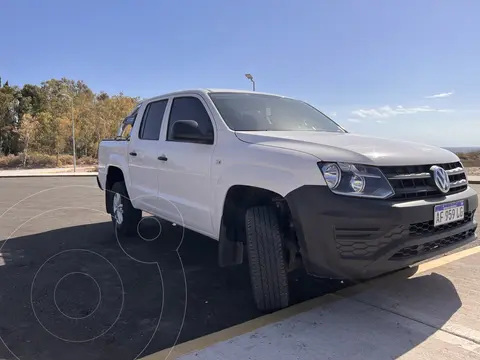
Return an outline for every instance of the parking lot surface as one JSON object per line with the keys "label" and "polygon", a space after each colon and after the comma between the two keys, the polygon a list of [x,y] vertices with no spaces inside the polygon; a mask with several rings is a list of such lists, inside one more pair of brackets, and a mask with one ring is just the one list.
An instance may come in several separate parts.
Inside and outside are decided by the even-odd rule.
{"label": "parking lot surface", "polygon": [[[262,316],[255,308],[251,293],[247,266],[220,269],[217,265],[217,242],[162,222],[161,226],[151,218],[144,220],[139,228],[142,237],[116,238],[109,216],[104,212],[104,195],[97,187],[95,178],[16,178],[0,179],[0,304],[2,312],[0,319],[0,359],[120,359],[135,359],[192,339]],[[299,272],[292,274],[292,301],[296,303],[335,291],[348,285],[340,281],[317,281]]]}

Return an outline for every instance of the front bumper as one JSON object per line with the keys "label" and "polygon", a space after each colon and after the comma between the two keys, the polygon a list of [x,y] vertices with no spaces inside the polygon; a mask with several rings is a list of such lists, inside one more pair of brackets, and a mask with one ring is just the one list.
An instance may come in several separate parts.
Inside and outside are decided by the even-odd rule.
{"label": "front bumper", "polygon": [[[411,265],[423,260],[442,254],[476,239],[476,231],[475,211],[478,206],[478,198],[476,192],[470,187],[460,193],[413,201],[398,201],[356,198],[333,194],[326,186],[304,186],[293,191],[286,196],[292,214],[298,237],[303,261],[307,272],[315,276],[357,280],[366,279]],[[434,205],[465,199],[465,220],[433,228]]]}

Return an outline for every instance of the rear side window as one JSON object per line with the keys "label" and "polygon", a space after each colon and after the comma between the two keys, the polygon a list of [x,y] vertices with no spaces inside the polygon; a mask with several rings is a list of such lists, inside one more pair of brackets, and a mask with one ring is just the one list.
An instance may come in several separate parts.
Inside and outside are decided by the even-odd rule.
{"label": "rear side window", "polygon": [[141,104],[138,104],[134,109],[122,122],[118,130],[117,131],[116,139],[124,140],[128,140],[130,138],[130,134],[132,129]]}
{"label": "rear side window", "polygon": [[207,134],[213,134],[213,128],[211,120],[202,102],[197,97],[179,97],[174,99],[171,109],[170,114],[168,127],[167,140],[172,140],[171,135],[171,130],[175,122],[179,120],[193,120],[197,122],[202,133]]}
{"label": "rear side window", "polygon": [[157,101],[148,104],[145,110],[139,132],[139,138],[145,140],[159,140],[160,130],[168,100],[169,99]]}

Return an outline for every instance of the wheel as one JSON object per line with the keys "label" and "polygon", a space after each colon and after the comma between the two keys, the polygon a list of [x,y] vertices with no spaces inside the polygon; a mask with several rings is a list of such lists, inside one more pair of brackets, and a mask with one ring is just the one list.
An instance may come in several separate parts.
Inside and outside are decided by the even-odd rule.
{"label": "wheel", "polygon": [[128,196],[128,193],[124,182],[118,182],[113,184],[111,191],[112,191],[111,202],[112,200],[112,221],[117,233],[124,235],[132,235],[136,233],[138,224],[142,216],[141,210],[135,209],[132,204]]}
{"label": "wheel", "polygon": [[289,305],[289,294],[287,272],[285,264],[284,254],[282,240],[283,236],[281,232],[275,211],[272,207],[264,206],[249,208],[246,213],[246,242],[253,293],[257,308],[262,311],[272,311],[284,308]]}

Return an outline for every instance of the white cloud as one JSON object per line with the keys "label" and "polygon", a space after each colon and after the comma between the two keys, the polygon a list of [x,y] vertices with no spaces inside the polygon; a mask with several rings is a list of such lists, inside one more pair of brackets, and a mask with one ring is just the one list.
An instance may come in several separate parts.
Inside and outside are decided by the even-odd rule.
{"label": "white cloud", "polygon": [[439,109],[433,108],[429,106],[424,106],[414,107],[408,108],[401,105],[397,105],[397,106],[392,108],[392,107],[387,105],[374,109],[361,109],[353,111],[351,113],[362,118],[386,118],[396,116],[398,115],[413,114],[421,112],[442,112],[444,113],[449,112],[453,112],[453,110],[447,109]]}
{"label": "white cloud", "polygon": [[427,98],[443,98],[448,97],[454,94],[454,91],[450,91],[452,92],[448,92],[436,94],[424,97]]}
{"label": "white cloud", "polygon": [[383,120],[382,120],[376,120],[376,123],[382,124],[387,122]]}
{"label": "white cloud", "polygon": [[337,113],[335,112],[331,112],[330,115],[332,117],[336,117]]}
{"label": "white cloud", "polygon": [[350,119],[346,119],[350,122],[358,123],[362,121],[361,120],[353,118],[348,118]]}
{"label": "white cloud", "polygon": [[384,115],[380,113],[375,109],[362,109],[353,111],[352,110],[352,114],[356,115],[362,118],[373,117],[384,117]]}

